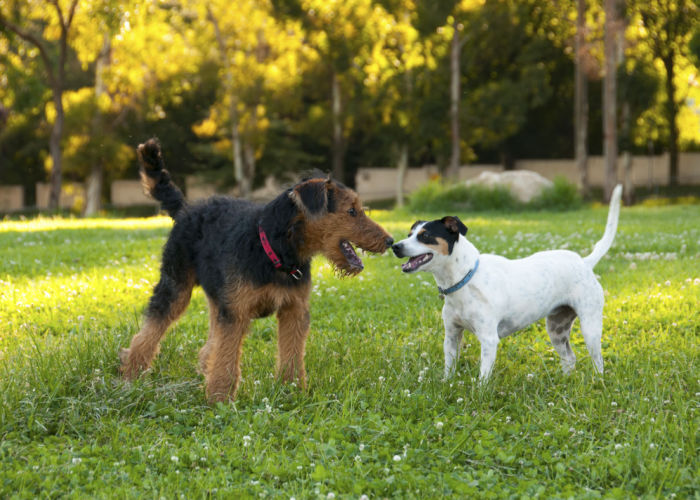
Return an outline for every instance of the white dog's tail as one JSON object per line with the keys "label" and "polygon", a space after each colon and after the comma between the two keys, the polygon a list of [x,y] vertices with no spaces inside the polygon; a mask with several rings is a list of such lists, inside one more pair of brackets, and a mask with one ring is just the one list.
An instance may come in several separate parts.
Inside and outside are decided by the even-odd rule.
{"label": "white dog's tail", "polygon": [[616,233],[618,223],[620,207],[620,202],[622,191],[622,185],[618,184],[614,189],[611,198],[609,212],[604,235],[595,245],[591,254],[583,258],[584,262],[593,268],[608,251],[612,244]]}

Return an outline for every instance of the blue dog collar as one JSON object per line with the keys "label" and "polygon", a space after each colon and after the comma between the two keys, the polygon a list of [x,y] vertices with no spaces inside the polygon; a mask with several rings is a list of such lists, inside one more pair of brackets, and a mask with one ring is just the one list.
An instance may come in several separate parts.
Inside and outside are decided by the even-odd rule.
{"label": "blue dog collar", "polygon": [[451,287],[444,289],[438,286],[439,292],[444,295],[448,295],[457,291],[466,285],[471,279],[474,275],[479,265],[479,259],[477,259],[474,268],[469,271],[461,281]]}

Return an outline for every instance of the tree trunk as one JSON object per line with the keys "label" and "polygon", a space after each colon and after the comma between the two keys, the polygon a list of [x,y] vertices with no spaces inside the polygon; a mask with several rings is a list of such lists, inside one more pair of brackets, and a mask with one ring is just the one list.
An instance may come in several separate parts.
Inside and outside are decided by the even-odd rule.
{"label": "tree trunk", "polygon": [[460,158],[460,138],[459,115],[460,93],[460,78],[461,74],[460,65],[460,61],[461,45],[459,37],[458,24],[456,20],[453,23],[453,35],[450,48],[450,119],[451,141],[451,154],[447,172],[447,177],[453,180],[457,180],[459,176]]}
{"label": "tree trunk", "polygon": [[399,155],[397,167],[397,207],[400,208],[404,206],[404,184],[408,166],[408,143],[405,141],[399,145]]}
{"label": "tree trunk", "polygon": [[244,173],[242,181],[240,185],[241,189],[241,195],[246,198],[250,197],[252,191],[252,187],[255,174],[256,164],[255,151],[254,136],[257,126],[257,106],[253,105],[250,109],[251,116],[250,125],[250,132],[243,143],[244,163]]}
{"label": "tree trunk", "polygon": [[237,107],[237,101],[231,89],[229,92],[229,109],[231,132],[234,173],[234,178],[236,183],[239,187],[241,197],[248,197],[250,190],[245,173],[240,133],[239,128],[239,123]]}
{"label": "tree trunk", "polygon": [[617,37],[616,0],[604,0],[605,18],[605,31],[604,35],[605,55],[605,69],[603,101],[605,175],[604,194],[604,199],[608,202],[617,181],[617,132],[616,87],[616,59],[617,49],[616,45]]}
{"label": "tree trunk", "polygon": [[629,101],[624,98],[622,105],[622,132],[623,144],[622,161],[624,180],[624,200],[626,205],[631,205],[634,200],[634,183],[632,177],[632,171],[633,161],[632,156],[629,150],[632,142],[630,135],[631,123],[631,113]]}
{"label": "tree trunk", "polygon": [[574,119],[575,137],[575,155],[582,193],[584,197],[588,197],[590,190],[588,175],[588,149],[587,145],[588,119],[588,91],[587,78],[584,66],[586,14],[586,0],[577,0],[577,26],[575,44],[575,115]]}
{"label": "tree trunk", "polygon": [[334,178],[342,182],[345,181],[344,176],[343,153],[344,146],[343,141],[342,116],[342,100],[340,83],[335,69],[332,74],[332,93],[331,91],[332,105],[333,133],[332,152],[332,173]]}
{"label": "tree trunk", "polygon": [[675,76],[674,53],[671,49],[667,56],[663,58],[663,62],[666,73],[666,80],[665,84],[667,97],[666,111],[669,129],[669,186],[678,186],[679,168],[679,130],[677,122],[677,116],[679,112],[679,107],[676,101],[676,88],[673,80]]}
{"label": "tree trunk", "polygon": [[86,216],[96,215],[101,209],[101,201],[103,177],[103,168],[101,162],[94,162],[87,180],[86,193],[86,204],[84,214]]}
{"label": "tree trunk", "polygon": [[221,60],[225,73],[225,81],[224,90],[229,99],[229,115],[231,134],[233,167],[234,179],[240,190],[243,197],[247,197],[250,191],[250,188],[246,181],[245,175],[242,148],[239,127],[238,109],[237,108],[238,102],[234,87],[233,70],[227,53],[226,42],[220,29],[217,18],[214,15],[210,6],[207,6],[207,17],[213,26]]}
{"label": "tree trunk", "polygon": [[[86,197],[86,203],[84,215],[89,216],[96,214],[102,209],[102,186],[104,174],[104,159],[103,155],[98,148],[94,148],[97,152],[94,158],[90,173],[87,180]],[[96,135],[99,139],[104,133],[104,123],[102,114],[99,108],[99,98],[106,93],[106,88],[103,77],[105,69],[108,65],[111,51],[111,36],[108,32],[105,36],[102,48],[96,60],[95,77],[95,99],[98,104],[93,121],[93,137]]]}
{"label": "tree trunk", "polygon": [[62,90],[60,83],[57,87],[53,89],[53,97],[56,110],[56,115],[53,127],[50,135],[49,146],[50,153],[52,160],[52,167],[50,177],[50,188],[49,209],[54,210],[58,209],[59,205],[62,181],[62,160],[61,141],[63,133],[64,121],[64,112],[62,104]]}

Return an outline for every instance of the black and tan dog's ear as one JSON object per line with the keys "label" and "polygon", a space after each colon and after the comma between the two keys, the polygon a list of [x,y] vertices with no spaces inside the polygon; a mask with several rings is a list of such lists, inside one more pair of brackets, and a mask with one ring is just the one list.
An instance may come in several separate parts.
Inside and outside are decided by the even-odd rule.
{"label": "black and tan dog's ear", "polygon": [[290,196],[299,209],[310,215],[318,216],[326,213],[328,208],[328,193],[327,184],[325,179],[312,179],[299,184],[292,189]]}
{"label": "black and tan dog's ear", "polygon": [[458,233],[464,236],[467,234],[468,229],[461,221],[458,217],[454,216],[447,216],[440,219],[450,233]]}

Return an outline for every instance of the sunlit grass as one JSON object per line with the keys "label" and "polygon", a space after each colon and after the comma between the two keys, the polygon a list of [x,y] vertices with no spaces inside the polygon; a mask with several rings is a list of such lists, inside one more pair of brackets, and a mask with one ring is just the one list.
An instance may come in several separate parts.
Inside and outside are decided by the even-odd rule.
{"label": "sunlit grass", "polygon": [[[595,376],[577,327],[571,339],[579,361],[573,374],[564,378],[541,322],[500,343],[493,382],[485,391],[476,387],[480,345],[467,333],[456,377],[442,382],[442,304],[429,274],[401,275],[398,258],[364,255],[365,271],[355,279],[339,279],[323,257],[313,262],[312,330],[307,349],[308,391],[279,384],[274,378],[276,326],[273,318],[256,321],[245,343],[241,390],[236,404],[208,407],[195,362],[209,323],[202,291],[195,292],[190,308],[165,339],[152,371],[130,386],[117,377],[117,352],[139,328],[142,312],[158,276],[160,251],[172,222],[168,219],[41,219],[0,224],[0,497],[73,496],[82,497],[272,496],[291,497],[441,497],[692,497],[698,490],[697,428],[699,405],[700,205],[623,209],[615,245],[596,268],[606,292],[603,349],[607,372],[602,380]],[[603,232],[607,207],[563,213],[459,214],[469,228],[468,236],[480,250],[517,258],[539,250],[565,247],[586,255]],[[395,237],[403,237],[417,216],[399,212],[371,212]],[[420,214],[425,220],[446,214]]]}

